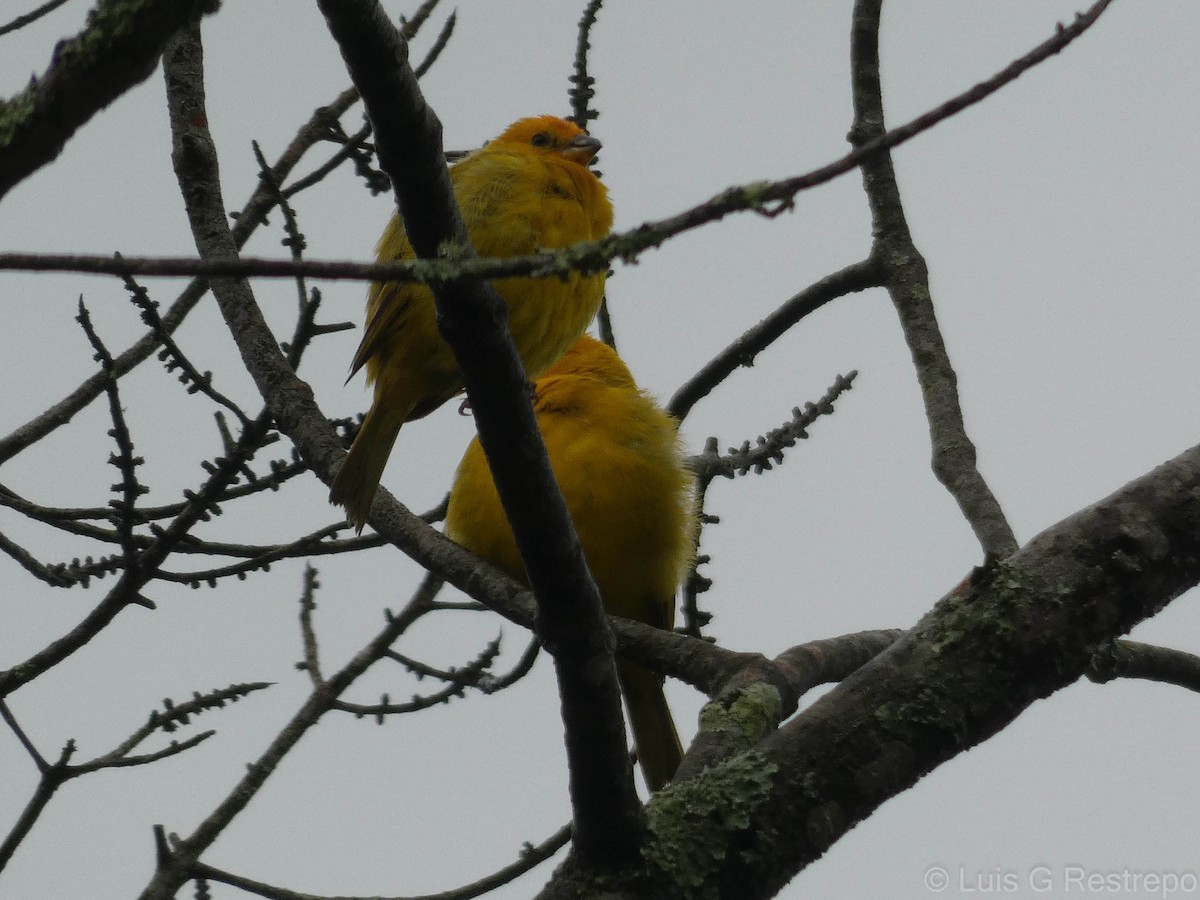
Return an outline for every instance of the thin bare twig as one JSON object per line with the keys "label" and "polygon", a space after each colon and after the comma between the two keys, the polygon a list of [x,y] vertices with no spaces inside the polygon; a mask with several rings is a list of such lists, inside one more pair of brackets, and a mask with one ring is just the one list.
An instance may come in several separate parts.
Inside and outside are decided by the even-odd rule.
{"label": "thin bare twig", "polygon": [[757,355],[767,348],[803,318],[832,300],[846,295],[882,285],[882,271],[872,258],[849,266],[818,281],[785,302],[759,323],[746,331],[701,368],[675,392],[667,406],[668,412],[682,421],[695,405],[738,368],[752,366]]}
{"label": "thin bare twig", "polygon": [[0,26],[0,36],[16,31],[34,22],[68,2],[68,0],[49,0],[28,13],[18,16],[9,22]]}
{"label": "thin bare twig", "polygon": [[268,686],[265,682],[239,685],[204,695],[194,694],[193,700],[176,706],[165,700],[166,713],[152,712],[147,722],[113,750],[84,763],[71,765],[70,760],[76,751],[75,740],[68,740],[54,763],[48,762],[37,750],[21,728],[6,704],[0,701],[0,716],[15,734],[33,760],[41,776],[33,794],[0,846],[0,871],[5,866],[23,839],[27,835],[59,788],[70,780],[104,769],[139,767],[179,754],[198,745],[214,735],[214,731],[206,731],[182,741],[171,741],[169,745],[158,750],[138,755],[130,755],[132,750],[156,731],[173,732],[181,725],[186,725],[191,717],[211,709],[218,708]]}
{"label": "thin bare twig", "polygon": [[677,235],[734,213],[750,210],[771,218],[788,210],[796,194],[828,182],[861,166],[864,162],[907,141],[996,92],[1033,67],[1065,49],[1094,23],[1111,0],[1102,0],[1068,26],[1061,27],[1054,36],[989,79],[904,124],[856,147],[842,158],[810,172],[787,179],[732,187],[700,204],[666,219],[646,223],[626,232],[552,252],[502,259],[419,260],[368,264],[338,261],[294,263],[288,261],[249,258],[209,259],[154,257],[127,257],[118,262],[104,256],[0,253],[0,270],[65,271],[93,274],[228,277],[295,277],[298,273],[333,280],[454,282],[526,275],[534,277],[560,276],[576,270],[598,271],[618,259],[627,261]]}
{"label": "thin bare twig", "polygon": [[715,439],[709,441],[703,454],[690,458],[689,463],[701,482],[705,483],[717,476],[729,478],[747,474],[752,469],[757,475],[783,462],[783,450],[795,445],[796,441],[808,438],[807,429],[821,417],[833,414],[835,401],[852,387],[858,371],[852,371],[845,375],[839,375],[819,401],[806,403],[803,410],[794,407],[791,421],[757,438],[753,447],[748,439],[740,448],[730,448],[725,456],[715,454]]}
{"label": "thin bare twig", "polygon": [[[570,118],[585,130],[589,130],[589,122],[599,118],[600,113],[591,107],[591,102],[596,93],[594,89],[595,80],[588,72],[588,54],[591,49],[590,38],[592,30],[604,0],[589,0],[577,26],[578,34],[573,74],[568,78],[571,85],[567,92],[572,110]],[[616,342],[606,291],[597,314],[596,323],[600,339],[616,350]],[[591,164],[599,163],[598,156]]]}
{"label": "thin bare twig", "polygon": [[[28,422],[0,440],[0,463],[5,462],[69,421],[104,391],[104,376],[98,374],[85,381],[65,397]],[[327,130],[331,121],[335,122],[357,99],[357,92],[351,89],[344,91],[328,105],[317,109],[285,149],[272,171],[278,180],[283,180]],[[238,213],[234,214],[233,238],[237,246],[242,246],[263,222],[273,203],[267,190],[261,185]],[[209,282],[201,277],[193,280],[181,293],[161,317],[164,330],[173,334],[207,292]],[[160,347],[156,334],[150,333],[141,338],[114,359],[114,373],[118,378],[133,370]]]}
{"label": "thin bare twig", "polygon": [[[356,898],[360,900],[471,900],[509,883],[549,859],[570,841],[572,829],[568,823],[538,845],[527,843],[522,847],[518,860],[491,875],[461,887],[438,893],[415,896]],[[336,898],[299,892],[257,881],[198,862],[193,868],[194,876],[230,885],[248,893],[274,900],[357,900],[351,897],[340,896]]]}
{"label": "thin bare twig", "polygon": [[569,78],[571,87],[568,91],[572,112],[571,119],[584,129],[588,131],[588,123],[598,118],[599,112],[591,108],[591,101],[595,95],[594,85],[596,80],[588,73],[588,53],[591,49],[590,38],[591,30],[595,23],[604,0],[589,0],[578,24],[578,35],[573,74]]}

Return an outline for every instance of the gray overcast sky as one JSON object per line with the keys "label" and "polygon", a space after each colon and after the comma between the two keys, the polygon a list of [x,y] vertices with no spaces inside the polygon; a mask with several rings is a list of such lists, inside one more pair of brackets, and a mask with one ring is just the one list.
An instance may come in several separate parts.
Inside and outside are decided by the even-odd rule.
{"label": "gray overcast sky", "polygon": [[[982,468],[1022,541],[1196,442],[1200,408],[1195,287],[1200,5],[1182,0],[1118,0],[1090,34],[1001,93],[896,151],[898,175],[914,236],[930,267],[934,297]],[[850,368],[861,371],[855,388],[776,472],[712,486],[709,511],[722,517],[704,536],[713,634],[727,647],[774,653],[805,640],[912,623],[981,559],[970,531],[930,472],[927,430],[909,357],[886,295],[876,291],[839,300],[809,319],[696,407],[683,432],[696,451],[710,434],[733,446],[779,424]],[[929,897],[924,873],[938,864],[977,894],[1035,895],[1026,878],[1043,865],[1064,897],[1069,865],[1092,871],[1199,872],[1193,773],[1200,703],[1175,687],[1120,683],[1076,686],[1036,705],[1006,731],[891,801],[799,877],[782,896]],[[151,824],[186,834],[218,803],[307,693],[296,621],[302,567],[292,563],[212,591],[156,586],[157,612],[132,609],[81,653],[13,697],[12,708],[47,757],[74,736],[83,759],[110,749],[162,701],[238,681],[269,680],[278,685],[193,725],[220,733],[200,748],[147,769],[97,774],[66,786],[0,879],[0,897],[20,899],[135,896],[152,872]],[[332,715],[308,736],[205,860],[253,878],[312,893],[413,894],[453,888],[513,861],[523,841],[541,841],[569,818],[560,725],[549,662],[518,688],[379,726]],[[593,37],[601,160],[621,230],[690,207],[732,184],[797,174],[843,155],[849,122],[849,2],[608,2]],[[678,238],[617,271],[608,286],[619,348],[643,386],[664,398],[731,339],[809,283],[866,255],[871,231],[857,173],[799,197],[794,212],[770,221],[745,214]],[[0,201],[0,249],[173,255],[194,253],[171,170],[161,74],[87,124],[58,159]],[[226,206],[239,209],[257,181],[251,139],[273,160],[306,117],[349,83],[315,5],[295,0],[231,3],[204,24],[210,118],[222,155]],[[423,83],[452,148],[473,148],[523,114],[563,112],[581,2],[460,0],[452,45]],[[897,125],[988,76],[1044,39],[1082,7],[1078,2],[892,0],[883,17],[883,75],[889,124]],[[72,316],[81,293],[114,350],[141,334],[138,316],[114,279],[0,274],[3,434],[62,396],[92,370],[91,353]],[[196,462],[219,449],[207,412],[158,367],[144,366],[124,395],[152,503],[172,501],[202,476]],[[360,648],[418,581],[418,569],[395,551],[323,560],[317,621],[329,669]],[[44,504],[102,505],[112,479],[103,402],[3,469],[2,484]],[[392,206],[341,171],[294,203],[313,258],[367,259]],[[12,665],[73,625],[99,597],[98,590],[50,593],[0,558],[0,666]],[[439,501],[472,427],[449,406],[402,433],[384,483],[417,511]],[[292,538],[332,521],[324,489],[313,478],[227,514],[203,533],[229,540]],[[462,665],[501,629],[511,664],[526,636],[490,615],[459,615],[421,626],[399,649],[438,665]],[[76,1],[0,43],[0,93],[9,97],[45,67],[55,40],[79,29],[87,4]],[[360,377],[343,386],[357,331],[319,340],[301,370],[330,416],[360,412],[368,401]],[[212,304],[189,320],[178,340],[229,394],[256,405]],[[0,732],[0,830],[5,830],[35,784],[31,764],[10,734]],[[1136,631],[1135,637],[1200,653],[1195,593]],[[353,695],[364,702],[431,689],[381,665]],[[325,321],[362,320],[363,286],[323,283]],[[296,304],[292,285],[257,281],[258,300],[285,334]],[[44,560],[97,552],[96,547],[24,528],[21,539]],[[686,742],[703,698],[675,683],[668,691]],[[246,252],[282,257],[278,215]],[[496,893],[502,898],[530,897],[549,875],[547,867]],[[149,283],[165,304],[181,282]],[[35,4],[5,0],[1,20]],[[1022,889],[1014,894],[997,878],[1013,873]],[[437,26],[417,40],[419,58]]]}

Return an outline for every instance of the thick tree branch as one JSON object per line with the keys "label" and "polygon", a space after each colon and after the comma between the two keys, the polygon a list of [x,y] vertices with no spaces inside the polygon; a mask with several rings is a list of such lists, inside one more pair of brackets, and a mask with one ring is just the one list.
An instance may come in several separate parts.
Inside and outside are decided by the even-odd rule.
{"label": "thick tree branch", "polygon": [[678,783],[699,776],[704,770],[751,748],[771,733],[796,710],[802,696],[817,686],[841,681],[889,647],[904,634],[901,630],[892,629],[863,632],[810,642],[794,647],[772,660],[756,654],[721,652],[729,654],[709,686],[710,700],[701,711],[699,732],[686,753],[674,781]]}
{"label": "thick tree branch", "polygon": [[[869,663],[757,748],[768,766],[778,766],[770,793],[753,813],[739,850],[719,879],[725,897],[768,897],[863,817],[940,764],[997,733],[1036,700],[1069,685],[1086,673],[1096,647],[1121,635],[1200,581],[1200,447],[1195,447],[1042,533],[1002,564],[978,571],[953,591],[893,647]],[[744,893],[746,884],[762,886],[752,894]]]}
{"label": "thick tree branch", "polygon": [[[506,328],[507,306],[488,283],[463,281],[434,285],[440,331],[454,351],[463,375],[479,435],[538,603],[538,634],[555,661],[565,728],[577,852],[589,867],[618,870],[636,861],[642,832],[641,815],[627,753],[610,634],[597,590],[584,564],[582,551],[553,476],[530,405],[526,378]],[[372,120],[379,163],[391,179],[410,242],[420,257],[472,257],[474,252],[454,199],[442,149],[440,121],[424,101],[407,59],[407,46],[374,0],[320,0],[319,4]]]}
{"label": "thick tree branch", "polygon": [[27,89],[0,105],[0,198],[30,174],[57,157],[70,137],[91,117],[154,72],[166,40],[181,27],[218,8],[218,0],[102,0],[89,15],[88,26],[75,37],[59,44],[43,77],[33,80]]}
{"label": "thick tree branch", "polygon": [[[944,762],[993,736],[1033,703],[1087,675],[1095,652],[1200,582],[1200,449],[1199,445],[1040,534],[1004,562],[974,571],[913,628],[798,716],[747,751],[682,780],[656,795],[649,806],[654,841],[645,853],[671,878],[654,896],[716,896],[746,900],[770,897],[858,822]],[[720,703],[732,712],[718,721],[719,727],[736,727],[731,746],[755,733],[736,731],[748,722],[758,729],[785,700],[789,686],[777,678],[783,663],[807,667],[804,648],[796,648],[764,667],[729,658],[737,673]],[[542,897],[599,896],[568,859]],[[695,818],[695,802],[712,800],[731,814],[721,823]],[[865,657],[896,636],[882,631],[845,651]],[[603,896],[635,898],[646,895],[633,889]]]}

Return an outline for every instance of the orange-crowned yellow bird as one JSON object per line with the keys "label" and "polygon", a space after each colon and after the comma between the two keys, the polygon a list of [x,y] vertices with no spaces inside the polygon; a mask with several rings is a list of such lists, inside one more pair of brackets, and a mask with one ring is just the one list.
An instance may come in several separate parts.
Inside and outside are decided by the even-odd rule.
{"label": "orange-crowned yellow bird", "polygon": [[[601,143],[570,122],[550,115],[519,120],[502,134],[452,167],[450,178],[472,244],[480,257],[506,257],[530,254],[604,236],[611,230],[613,214],[605,187],[587,167]],[[372,405],[332,485],[330,501],[345,507],[348,521],[361,532],[385,465],[402,424],[424,416],[462,390],[462,378],[451,350],[437,332],[433,294],[426,285],[415,283],[374,283],[370,289],[364,334],[352,363],[351,376],[364,366],[375,391]],[[534,379],[560,358],[594,318],[603,296],[605,273],[572,274],[565,278],[504,278],[492,282],[509,307],[508,325],[528,376]],[[376,253],[380,262],[411,259],[416,256],[397,213],[382,234]]]}

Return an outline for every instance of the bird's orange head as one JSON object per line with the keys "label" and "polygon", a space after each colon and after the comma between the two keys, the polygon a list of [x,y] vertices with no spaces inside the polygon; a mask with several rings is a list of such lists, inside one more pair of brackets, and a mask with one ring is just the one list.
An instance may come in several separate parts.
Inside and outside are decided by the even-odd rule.
{"label": "bird's orange head", "polygon": [[547,115],[521,119],[511,125],[491,143],[498,144],[516,144],[548,155],[561,157],[581,165],[587,165],[601,147],[601,142],[588,134],[573,122],[554,116]]}
{"label": "bird's orange head", "polygon": [[610,346],[586,334],[574,343],[557,363],[544,373],[543,380],[561,376],[576,376],[590,378],[613,387],[636,389],[637,385],[629,369]]}

